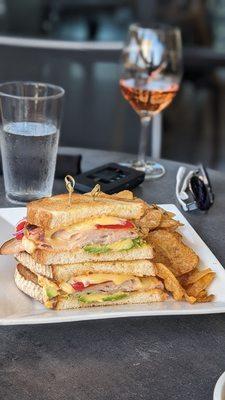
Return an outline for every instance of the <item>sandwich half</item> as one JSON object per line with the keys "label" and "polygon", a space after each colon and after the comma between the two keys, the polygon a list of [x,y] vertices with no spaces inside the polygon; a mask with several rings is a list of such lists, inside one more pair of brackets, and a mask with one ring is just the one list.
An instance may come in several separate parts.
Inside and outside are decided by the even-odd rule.
{"label": "sandwich half", "polygon": [[99,306],[134,303],[149,303],[166,300],[168,296],[164,291],[164,287],[162,282],[154,276],[139,277],[131,274],[99,273],[85,271],[74,274],[66,281],[61,282],[52,280],[41,275],[36,274],[22,264],[18,264],[15,271],[15,283],[19,289],[32,298],[37,300],[45,305],[46,307],[61,310],[83,308],[95,306]]}
{"label": "sandwich half", "polygon": [[68,203],[68,194],[51,197],[32,202],[27,207],[27,217],[22,228],[17,232],[16,237],[3,244],[0,250],[0,254],[18,254],[25,251],[30,254],[36,262],[47,265],[54,264],[64,264],[81,262],[121,260],[136,260],[153,258],[152,246],[146,243],[139,226],[140,220],[145,215],[146,205],[141,199],[129,200],[102,194],[96,197],[90,195],[82,195],[72,194],[70,203]]}
{"label": "sandwich half", "polygon": [[15,282],[18,288],[28,295],[44,304],[47,308],[60,309],[78,308],[103,305],[137,303],[148,303],[165,300],[167,298],[162,281],[156,278],[154,265],[151,261],[153,257],[153,248],[146,242],[141,225],[141,220],[146,224],[146,204],[141,200],[119,194],[110,196],[103,193],[96,195],[91,193],[83,195],[73,194],[69,200],[68,194],[55,196],[32,202],[27,206],[27,217],[17,225],[15,237],[2,245],[0,249],[0,254],[14,254],[18,263],[15,273]]}

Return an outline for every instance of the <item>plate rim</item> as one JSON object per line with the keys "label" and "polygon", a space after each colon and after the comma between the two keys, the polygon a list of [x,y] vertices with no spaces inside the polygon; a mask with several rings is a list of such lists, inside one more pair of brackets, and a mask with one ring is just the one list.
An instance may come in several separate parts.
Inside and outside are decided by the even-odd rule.
{"label": "plate rim", "polygon": [[214,388],[213,396],[213,400],[221,400],[223,399],[222,395],[224,394],[225,390],[225,372],[223,372],[219,377]]}

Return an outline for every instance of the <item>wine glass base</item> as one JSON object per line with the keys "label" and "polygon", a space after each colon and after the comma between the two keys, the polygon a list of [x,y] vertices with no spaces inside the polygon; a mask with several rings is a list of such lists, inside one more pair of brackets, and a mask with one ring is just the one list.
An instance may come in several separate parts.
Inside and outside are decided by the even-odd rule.
{"label": "wine glass base", "polygon": [[127,160],[129,161],[121,162],[120,164],[128,167],[133,168],[139,171],[145,172],[145,180],[151,180],[161,178],[165,173],[165,169],[162,165],[157,162],[148,160],[144,162],[142,162],[135,160]]}

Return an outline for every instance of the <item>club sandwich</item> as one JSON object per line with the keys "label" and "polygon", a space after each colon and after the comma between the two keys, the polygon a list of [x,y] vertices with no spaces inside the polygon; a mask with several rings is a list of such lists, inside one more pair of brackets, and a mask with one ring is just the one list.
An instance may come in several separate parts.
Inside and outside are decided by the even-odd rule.
{"label": "club sandwich", "polygon": [[155,268],[152,262],[153,252],[151,245],[146,242],[141,227],[141,221],[144,221],[147,210],[146,205],[142,200],[134,198],[127,191],[110,196],[100,192],[96,196],[92,192],[84,195],[72,194],[69,199],[67,194],[58,195],[28,203],[26,218],[18,223],[14,237],[1,246],[0,253],[4,255],[13,254],[18,262],[15,272],[15,283],[19,289],[34,299],[39,301],[49,308],[60,309],[78,308],[103,305],[135,303],[149,303],[157,301],[163,301],[167,298],[162,281],[155,277]]}

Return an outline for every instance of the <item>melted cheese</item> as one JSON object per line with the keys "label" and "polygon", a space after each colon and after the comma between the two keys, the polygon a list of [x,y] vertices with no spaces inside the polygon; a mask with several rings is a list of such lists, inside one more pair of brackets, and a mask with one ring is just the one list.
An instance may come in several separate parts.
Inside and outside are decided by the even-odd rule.
{"label": "melted cheese", "polygon": [[153,276],[149,276],[151,277],[146,277],[140,278],[142,287],[142,290],[147,290],[157,288],[163,288],[163,285],[161,281],[155,277]]}
{"label": "melted cheese", "polygon": [[115,285],[119,285],[128,280],[131,280],[140,281],[139,278],[129,274],[119,274],[101,273],[92,273],[94,274],[76,276],[75,279],[76,282],[81,282],[85,284],[85,282],[89,282],[89,284],[98,284],[103,283],[109,281],[113,282]]}
{"label": "melted cheese", "polygon": [[51,287],[57,290],[59,289],[58,285],[54,282],[43,276],[39,275],[37,275],[38,277],[38,284],[42,287]]}
{"label": "melted cheese", "polygon": [[[120,224],[125,222],[128,220],[115,217],[107,216],[100,216],[102,217],[90,218],[89,218],[83,221],[82,222],[67,226],[68,227],[62,228],[62,229],[71,234],[76,233],[74,232],[85,230],[94,229],[97,224],[104,225],[109,225]],[[51,237],[57,230],[48,230],[50,231],[45,231],[45,236],[47,237]]]}
{"label": "melted cheese", "polygon": [[61,282],[59,285],[60,289],[66,293],[71,294],[75,293],[74,292],[74,290],[72,286],[72,285],[66,282]]}
{"label": "melted cheese", "polygon": [[[118,285],[119,285],[128,280],[135,280],[136,284],[138,284],[135,291],[137,292],[141,290],[147,290],[159,287],[161,282],[155,277],[145,277],[139,278],[135,276],[127,274],[119,274],[99,273],[94,274],[88,274],[84,275],[76,276],[75,280],[78,282],[87,282],[90,284],[99,284],[104,282],[111,281]],[[73,294],[74,290],[69,282],[62,282],[58,285],[54,282],[43,276],[38,275],[38,283],[43,289],[43,298],[45,306],[49,308],[53,308],[53,300],[48,298],[46,290],[50,288],[55,289],[58,293],[60,289],[68,294]],[[112,296],[115,294],[105,293],[95,293],[87,294],[83,294],[92,302],[97,302],[102,301],[107,296]],[[81,297],[83,292],[80,292]]]}

